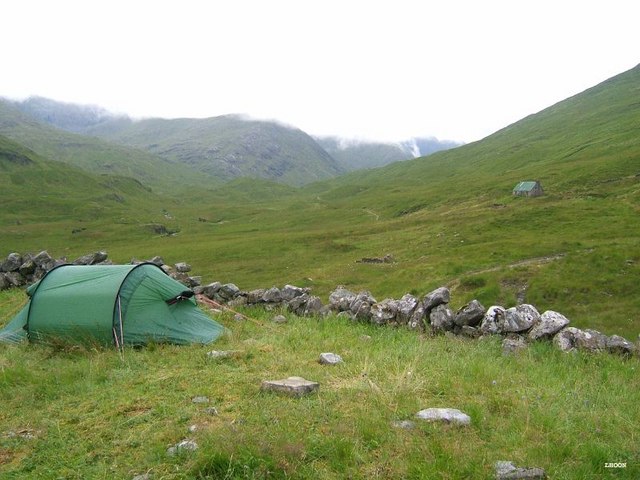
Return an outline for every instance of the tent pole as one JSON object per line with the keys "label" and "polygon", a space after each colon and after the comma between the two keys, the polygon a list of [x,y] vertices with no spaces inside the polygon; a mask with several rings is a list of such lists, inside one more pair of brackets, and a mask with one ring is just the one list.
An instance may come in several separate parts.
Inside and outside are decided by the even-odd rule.
{"label": "tent pole", "polygon": [[[118,346],[121,353],[122,358],[124,359],[124,352],[123,331],[122,315],[121,306],[121,299],[119,294],[117,298],[118,304],[119,325],[120,333],[120,339],[119,346]],[[117,336],[116,334],[116,341],[118,344]]]}

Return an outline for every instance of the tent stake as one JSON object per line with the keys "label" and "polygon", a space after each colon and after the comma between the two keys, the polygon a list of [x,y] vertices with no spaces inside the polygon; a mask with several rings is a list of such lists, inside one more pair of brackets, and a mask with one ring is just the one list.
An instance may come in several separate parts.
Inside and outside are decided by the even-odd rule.
{"label": "tent stake", "polygon": [[208,305],[208,306],[225,310],[229,311],[236,314],[241,315],[244,319],[249,320],[257,325],[262,326],[265,324],[244,314],[238,312],[225,305],[219,303],[215,301],[210,299],[202,294],[196,295],[197,300]]}

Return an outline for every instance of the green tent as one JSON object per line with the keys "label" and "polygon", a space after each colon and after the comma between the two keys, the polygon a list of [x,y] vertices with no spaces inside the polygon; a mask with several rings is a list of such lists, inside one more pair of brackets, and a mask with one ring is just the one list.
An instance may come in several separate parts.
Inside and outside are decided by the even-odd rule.
{"label": "green tent", "polygon": [[143,263],[137,265],[91,266],[63,265],[51,270],[37,283],[28,288],[27,293],[31,298],[28,303],[0,333],[0,341],[17,342],[27,338],[32,341],[57,338],[69,341],[86,341],[117,345],[138,345],[154,342],[181,344],[208,343],[218,338],[223,331],[223,327],[204,314],[196,305],[193,292],[171,278],[157,264]]}

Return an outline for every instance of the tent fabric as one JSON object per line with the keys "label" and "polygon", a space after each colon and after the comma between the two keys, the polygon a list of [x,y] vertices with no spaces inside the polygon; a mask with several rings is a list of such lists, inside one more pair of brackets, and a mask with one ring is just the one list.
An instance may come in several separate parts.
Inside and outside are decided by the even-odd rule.
{"label": "tent fabric", "polygon": [[181,300],[171,305],[166,302],[185,291],[185,286],[169,277],[157,265],[145,263],[137,265],[94,266],[63,265],[52,270],[36,285],[30,288],[30,302],[0,333],[0,342],[6,336],[9,341],[17,341],[20,336],[26,336],[33,341],[55,338],[81,342],[85,341],[116,345],[141,344],[152,342],[181,344],[198,343],[210,343],[219,337],[223,331],[223,327],[211,319],[200,310],[193,298]]}
{"label": "tent fabric", "polygon": [[28,310],[24,307],[0,332],[0,343],[19,343],[27,339],[27,333],[24,327],[26,325],[26,321]]}

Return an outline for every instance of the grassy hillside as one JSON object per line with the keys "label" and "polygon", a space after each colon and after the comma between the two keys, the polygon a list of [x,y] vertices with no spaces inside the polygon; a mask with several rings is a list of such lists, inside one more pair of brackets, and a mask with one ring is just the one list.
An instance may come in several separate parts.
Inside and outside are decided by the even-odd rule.
{"label": "grassy hillside", "polygon": [[[185,347],[157,346],[119,352],[94,346],[44,345],[0,346],[0,478],[128,478],[148,472],[152,478],[336,478],[494,478],[494,462],[510,459],[520,466],[544,468],[550,478],[640,478],[640,453],[636,434],[640,402],[637,357],[625,359],[612,355],[564,354],[543,341],[514,356],[503,356],[498,338],[473,341],[355,323],[340,318],[304,319],[288,315],[288,324],[271,323],[272,311],[244,310],[252,318],[237,322],[230,313],[217,317],[229,330],[215,345]],[[188,261],[206,281],[234,282],[243,289],[291,283],[308,287],[324,298],[338,283],[354,290],[369,289],[378,300],[410,291],[419,296],[442,284],[451,287],[455,308],[476,297],[486,305],[525,302],[564,313],[573,324],[636,340],[640,329],[640,149],[640,66],[500,131],[482,141],[427,157],[298,188],[240,179],[208,192],[187,191],[176,200],[145,191],[132,179],[95,177],[51,161],[4,137],[0,137],[0,188],[11,203],[0,211],[0,254],[48,249],[53,256],[74,256],[104,248],[116,262],[162,254],[166,262]],[[321,382],[319,393],[296,400],[260,392],[260,381],[295,375]],[[412,420],[418,410],[432,407],[458,408],[471,416],[471,427],[417,423],[411,430],[393,426],[395,421]],[[25,304],[23,291],[0,291],[0,326]],[[510,192],[518,181],[540,179],[547,195],[539,198],[514,198]],[[166,450],[187,437],[197,442],[199,449],[170,456]],[[316,362],[321,352],[338,352],[346,362],[329,368]],[[178,234],[160,236],[144,223],[162,222]],[[364,264],[356,261],[391,253],[396,263]],[[230,358],[214,361],[205,355],[211,349],[236,351]],[[122,198],[103,201],[95,212],[96,199],[112,193]],[[196,396],[207,396],[208,403],[193,403]]]}
{"label": "grassy hillside", "polygon": [[89,222],[103,215],[113,218],[119,215],[128,215],[133,209],[147,207],[154,201],[154,195],[139,182],[130,178],[108,175],[93,175],[63,163],[44,159],[34,152],[0,135],[0,189],[3,195],[3,208],[0,214],[0,220],[6,229],[13,224],[18,230],[26,224],[59,221]]}
{"label": "grassy hillside", "polygon": [[[207,194],[185,194],[178,203],[157,204],[155,221],[164,221],[180,234],[170,237],[155,235],[133,223],[113,224],[96,219],[90,229],[102,232],[94,237],[57,235],[55,227],[26,238],[10,226],[3,227],[0,251],[49,249],[51,253],[70,252],[79,255],[95,248],[106,249],[116,261],[127,261],[132,257],[147,258],[160,253],[168,262],[189,261],[205,281],[233,282],[245,289],[292,283],[312,287],[315,293],[325,297],[339,283],[355,290],[368,289],[379,299],[411,292],[421,294],[444,284],[453,289],[457,306],[477,297],[486,306],[497,303],[508,307],[522,300],[566,314],[575,324],[635,338],[640,330],[640,320],[634,313],[640,309],[640,251],[638,247],[640,199],[640,138],[637,134],[640,114],[637,98],[640,70],[636,68],[506,128],[480,142],[375,170],[355,173],[295,190],[272,189],[268,184],[241,181]],[[547,195],[537,199],[513,198],[510,190],[521,180],[540,179]],[[397,262],[378,266],[356,263],[362,257],[377,257],[392,253]]]}
{"label": "grassy hillside", "polygon": [[[153,346],[142,349],[125,349],[121,356],[111,349],[58,345],[0,346],[0,477],[8,479],[104,478],[129,480],[140,473],[163,479],[334,479],[405,478],[492,479],[495,461],[510,460],[522,467],[543,467],[551,478],[639,478],[640,454],[635,436],[640,400],[637,358],[625,360],[613,355],[564,354],[541,342],[518,356],[502,356],[499,338],[474,341],[443,337],[423,337],[403,329],[380,328],[331,317],[322,321],[292,317],[283,326],[270,323],[271,313],[248,310],[254,321],[236,322],[230,314],[217,319],[231,330],[214,345],[185,347]],[[320,382],[319,393],[296,399],[259,391],[261,382],[295,375]],[[472,417],[470,427],[426,423],[413,418],[419,410],[434,407],[458,408]],[[167,449],[186,438],[198,443],[196,451],[169,455]],[[340,353],[345,363],[331,367],[316,362],[320,352]],[[205,356],[210,349],[235,351],[231,358],[214,361]],[[17,305],[13,294],[0,293],[2,305]],[[401,429],[393,423],[406,420],[415,421],[413,428]],[[626,463],[626,468],[608,469],[606,463]],[[203,403],[194,403],[194,397],[206,397]]]}
{"label": "grassy hillside", "polygon": [[273,122],[251,120],[232,115],[202,119],[152,119],[137,121],[119,119],[101,124],[87,130],[90,134],[99,136],[114,142],[146,150],[169,160],[187,165],[197,170],[225,180],[241,177],[262,178],[292,185],[299,185],[336,176],[342,172],[337,163],[310,136],[298,129],[283,126]]}
{"label": "grassy hillside", "polygon": [[32,150],[45,158],[66,163],[92,173],[115,175],[133,178],[165,194],[171,194],[187,185],[205,187],[216,183],[215,179],[191,170],[157,156],[132,148],[112,144],[99,139],[68,132],[40,122],[20,111],[10,102],[0,99],[0,134]]}

